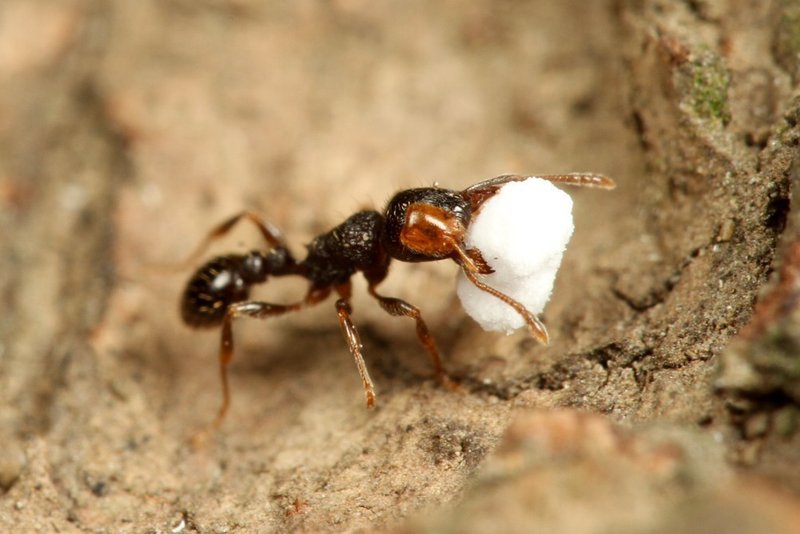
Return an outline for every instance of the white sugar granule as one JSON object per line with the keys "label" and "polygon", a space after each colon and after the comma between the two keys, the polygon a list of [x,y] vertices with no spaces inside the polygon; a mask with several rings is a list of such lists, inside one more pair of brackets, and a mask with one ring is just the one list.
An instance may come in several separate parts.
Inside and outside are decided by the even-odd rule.
{"label": "white sugar granule", "polygon": [[[511,182],[505,185],[491,198],[485,202],[470,224],[465,241],[468,248],[477,248],[495,272],[489,275],[478,275],[485,283],[518,301],[533,314],[540,314],[550,296],[563,253],[574,229],[572,214],[572,201],[569,195],[545,180],[533,177],[521,182]],[[511,332],[525,326],[524,319],[505,303],[471,284],[461,272],[457,281],[457,293],[466,312],[486,330]]]}

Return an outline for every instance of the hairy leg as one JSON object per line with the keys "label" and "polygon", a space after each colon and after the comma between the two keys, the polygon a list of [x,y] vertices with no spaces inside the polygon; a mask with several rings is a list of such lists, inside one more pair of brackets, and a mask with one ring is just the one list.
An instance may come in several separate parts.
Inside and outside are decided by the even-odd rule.
{"label": "hairy leg", "polygon": [[368,408],[374,407],[375,397],[374,386],[368,372],[361,352],[362,346],[361,340],[355,325],[351,319],[352,309],[349,301],[351,296],[351,285],[349,282],[336,288],[340,296],[336,303],[336,308],[341,328],[350,351],[354,358],[358,372],[362,380],[366,398],[366,403]]}
{"label": "hairy leg", "polygon": [[448,386],[454,386],[453,382],[449,378],[444,370],[435,340],[422,317],[419,309],[406,301],[397,298],[387,297],[380,295],[376,292],[374,284],[369,284],[369,291],[370,295],[377,299],[381,307],[388,313],[393,316],[400,316],[409,317],[415,320],[416,324],[416,330],[419,341],[430,355],[438,381],[443,385]]}

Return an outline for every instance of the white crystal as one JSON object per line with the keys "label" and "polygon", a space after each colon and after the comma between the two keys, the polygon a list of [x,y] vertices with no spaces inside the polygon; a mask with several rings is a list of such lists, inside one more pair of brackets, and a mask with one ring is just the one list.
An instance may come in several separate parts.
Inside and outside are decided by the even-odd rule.
{"label": "white crystal", "polygon": [[[574,229],[572,214],[572,201],[569,195],[546,180],[533,177],[521,182],[511,182],[503,186],[495,195],[485,202],[469,226],[465,242],[468,248],[477,248],[495,272],[490,275],[478,275],[485,283],[518,301],[535,315],[541,313],[550,296],[563,253]],[[504,302],[472,285],[461,272],[457,282],[457,293],[466,312],[486,330],[511,332],[526,325],[524,319]]]}

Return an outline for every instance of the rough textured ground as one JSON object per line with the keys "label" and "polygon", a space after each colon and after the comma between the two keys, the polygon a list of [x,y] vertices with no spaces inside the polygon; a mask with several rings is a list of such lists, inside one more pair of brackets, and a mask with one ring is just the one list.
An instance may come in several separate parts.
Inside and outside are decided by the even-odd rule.
{"label": "rough textured ground", "polygon": [[[800,3],[790,0],[738,2],[720,0],[399,2],[333,1],[180,0],[135,2],[6,0],[0,6],[0,292],[5,311],[0,324],[0,529],[20,531],[240,532],[263,531],[502,531],[639,532],[800,531],[800,359],[800,227],[792,202],[800,130]],[[221,401],[216,366],[217,332],[194,332],[180,324],[176,303],[190,270],[167,274],[153,266],[183,260],[211,226],[243,208],[255,209],[283,229],[299,254],[302,244],[364,206],[381,206],[395,190],[434,182],[456,189],[504,172],[548,173],[580,170],[604,172],[618,179],[616,192],[575,191],[576,232],[545,317],[553,343],[541,348],[522,333],[507,337],[482,332],[462,314],[454,295],[455,265],[395,265],[383,290],[421,306],[464,392],[439,389],[408,321],[386,317],[356,284],[355,314],[378,395],[378,407],[370,412],[330,302],[293,318],[238,323],[232,411],[220,430],[198,445],[191,439],[209,423]],[[212,253],[245,250],[258,240],[245,226],[214,247]],[[303,293],[302,283],[280,281],[258,295],[283,302]]]}

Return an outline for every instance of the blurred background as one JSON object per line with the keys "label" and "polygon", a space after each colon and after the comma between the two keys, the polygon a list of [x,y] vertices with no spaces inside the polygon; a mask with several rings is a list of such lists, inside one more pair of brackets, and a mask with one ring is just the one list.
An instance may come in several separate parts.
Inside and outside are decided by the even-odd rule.
{"label": "blurred background", "polygon": [[[793,88],[792,2],[753,2],[734,10],[728,2],[620,1],[336,1],[182,0],[119,2],[88,0],[5,0],[0,9],[0,293],[9,312],[0,317],[0,443],[8,444],[0,455],[0,525],[22,529],[251,531],[388,529],[442,503],[459,502],[465,489],[527,465],[545,471],[537,487],[506,485],[484,501],[464,500],[474,517],[504,517],[590,533],[599,525],[662,526],[698,492],[705,498],[696,520],[713,524],[732,503],[720,491],[732,475],[726,453],[742,465],[753,447],[727,409],[713,387],[719,353],[749,317],[756,294],[765,282],[788,211],[789,164],[795,149],[781,137],[795,126],[783,121]],[[378,395],[378,409],[370,413],[330,302],[293,317],[237,323],[232,409],[222,429],[196,448],[191,441],[211,421],[220,401],[217,366],[218,331],[192,331],[179,321],[177,303],[194,266],[175,273],[162,267],[183,261],[214,225],[244,209],[254,210],[283,230],[296,256],[303,257],[303,245],[361,208],[380,208],[399,189],[435,184],[455,190],[503,173],[544,174],[577,171],[608,173],[620,184],[616,192],[574,191],[576,231],[545,318],[554,343],[539,348],[523,333],[508,337],[481,332],[460,310],[454,293],[455,265],[394,265],[382,290],[419,305],[438,339],[448,370],[465,386],[461,395],[437,387],[410,321],[385,316],[356,281],[355,314]],[[245,251],[261,243],[246,224],[212,246],[209,255]],[[306,291],[302,281],[282,280],[259,289],[256,297],[278,302],[293,301]],[[619,452],[619,429],[644,422],[680,428],[633,435],[642,456]],[[793,507],[761,487],[742,486],[784,520]],[[566,475],[547,470],[563,439],[575,443]],[[548,485],[567,502],[586,507],[580,515],[544,498]],[[492,499],[505,491],[520,498],[494,514]],[[443,514],[414,528],[440,529],[458,518]],[[534,452],[531,462],[504,464],[518,450]],[[603,500],[622,478],[626,488],[615,501]],[[604,512],[637,503],[631,518]],[[747,509],[744,513],[760,529],[765,514]],[[756,164],[769,146],[775,167]],[[568,490],[574,483],[590,488],[581,497]],[[776,472],[795,462],[779,455]],[[526,435],[547,437],[527,449]],[[564,409],[541,417],[527,410]],[[667,499],[658,488],[676,489]]]}

